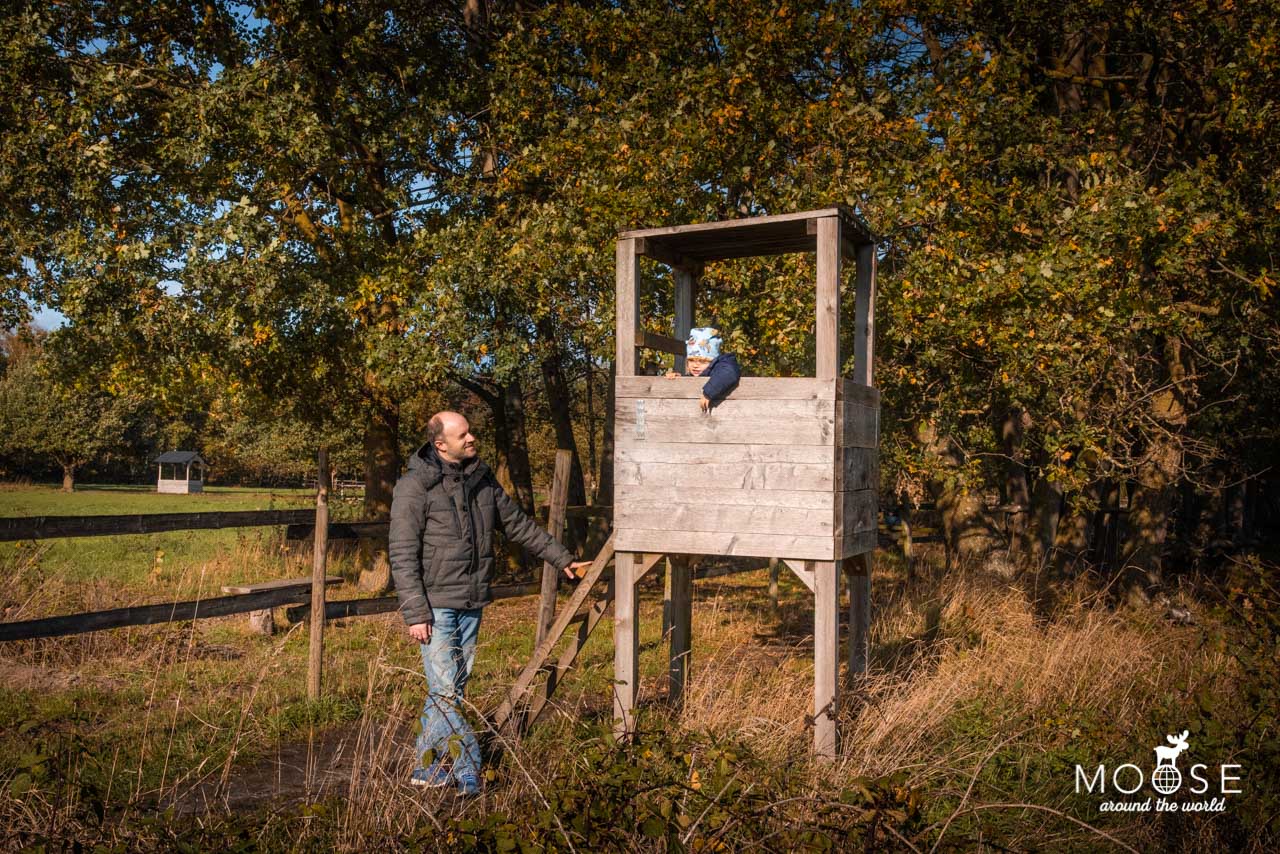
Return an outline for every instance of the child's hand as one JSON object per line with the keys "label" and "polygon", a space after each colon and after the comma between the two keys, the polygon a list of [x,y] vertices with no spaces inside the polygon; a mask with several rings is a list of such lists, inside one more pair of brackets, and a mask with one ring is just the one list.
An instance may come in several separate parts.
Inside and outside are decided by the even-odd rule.
{"label": "child's hand", "polygon": [[704,395],[701,396],[700,405],[701,409],[704,413],[709,412],[710,404],[710,400]]}

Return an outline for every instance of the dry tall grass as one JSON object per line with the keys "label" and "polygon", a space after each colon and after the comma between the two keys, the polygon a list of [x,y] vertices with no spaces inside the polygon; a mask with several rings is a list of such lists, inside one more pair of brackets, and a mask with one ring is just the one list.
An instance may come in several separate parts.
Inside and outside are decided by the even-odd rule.
{"label": "dry tall grass", "polygon": [[[1088,589],[1063,590],[1051,613],[1017,584],[974,567],[944,576],[937,571],[908,586],[890,560],[876,575],[871,672],[846,691],[841,720],[844,758],[830,766],[808,762],[812,684],[811,600],[797,584],[787,586],[778,612],[768,606],[763,572],[698,583],[695,595],[693,675],[683,712],[671,713],[660,706],[665,668],[658,631],[661,603],[650,588],[642,600],[645,726],[679,728],[742,742],[758,755],[800,774],[815,793],[890,774],[944,802],[974,807],[984,792],[974,785],[993,756],[1067,749],[1071,744],[1132,743],[1153,708],[1172,706],[1230,668],[1224,653],[1199,642],[1199,629],[1172,627],[1144,614],[1118,613],[1090,598]],[[170,805],[199,822],[221,810],[258,810],[253,827],[263,840],[283,831],[300,849],[321,843],[352,851],[369,850],[435,827],[443,848],[453,817],[545,809],[547,791],[579,758],[582,741],[607,729],[611,647],[605,622],[556,698],[559,711],[519,744],[510,744],[485,797],[461,802],[449,792],[414,790],[405,784],[414,760],[410,746],[423,683],[402,628],[393,615],[339,626],[330,635],[330,689],[360,707],[348,723],[281,728],[282,683],[300,683],[305,652],[295,632],[260,645],[239,674],[216,686],[200,685],[198,632],[186,627],[138,629],[0,650],[7,663],[86,672],[103,662],[134,657],[147,699],[138,715],[130,769],[112,768],[108,805],[117,835],[150,811]],[[479,708],[493,708],[521,661],[508,636],[531,630],[534,602],[526,600],[493,605],[482,630],[481,663],[472,699]],[[0,796],[0,815],[14,833],[82,832],[68,788]],[[1028,814],[999,844],[1086,846],[1103,838],[1050,812]],[[21,610],[92,601],[90,592],[72,593],[52,579],[31,580],[19,566],[0,589],[6,603],[22,601]],[[209,725],[223,747],[193,761],[191,750],[172,751],[174,743],[212,703],[234,703],[234,713]],[[1043,779],[1003,774],[1003,802],[1036,801]],[[231,563],[208,566],[178,586],[201,591],[246,568]],[[290,800],[326,805],[301,824],[274,809]],[[1144,849],[1157,830],[1139,821],[1127,842]],[[933,837],[955,832],[947,815],[937,815],[930,826]],[[176,696],[162,673],[183,673]],[[157,643],[169,652],[147,655]]]}

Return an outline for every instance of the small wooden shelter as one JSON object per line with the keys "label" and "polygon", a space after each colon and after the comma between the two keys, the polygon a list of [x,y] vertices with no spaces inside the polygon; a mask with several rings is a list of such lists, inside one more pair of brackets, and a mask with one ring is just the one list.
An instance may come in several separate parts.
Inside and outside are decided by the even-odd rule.
{"label": "small wooden shelter", "polygon": [[203,491],[204,472],[208,467],[206,462],[195,451],[170,451],[161,455],[154,461],[158,466],[157,492],[180,494],[199,493]]}
{"label": "small wooden shelter", "polygon": [[[865,672],[872,554],[876,544],[879,394],[872,384],[876,259],[874,238],[864,223],[846,208],[831,208],[784,215],[623,232],[616,242],[617,300],[614,529],[615,545],[615,719],[619,733],[631,732],[638,679],[639,630],[636,585],[664,554],[670,556],[670,694],[679,704],[686,680],[691,648],[692,575],[688,555],[728,555],[783,559],[813,593],[815,650],[814,749],[820,756],[834,756],[838,749],[836,719],[839,660],[839,578],[846,576],[850,595],[848,673]],[[673,353],[682,370],[688,331],[695,326],[694,289],[705,261],[816,251],[816,376],[809,378],[742,378],[738,386],[707,414],[698,407],[703,378],[637,377],[637,351],[643,347]],[[674,338],[645,330],[639,316],[640,257],[669,265],[675,274]],[[853,372],[843,377],[840,347],[842,267],[855,264]]]}

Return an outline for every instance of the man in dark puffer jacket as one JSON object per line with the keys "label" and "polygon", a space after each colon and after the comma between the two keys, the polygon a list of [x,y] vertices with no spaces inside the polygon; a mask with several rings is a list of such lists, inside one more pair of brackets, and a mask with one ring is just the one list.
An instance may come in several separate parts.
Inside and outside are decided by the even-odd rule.
{"label": "man in dark puffer jacket", "polygon": [[480,756],[477,740],[460,707],[472,668],[482,608],[491,601],[490,586],[494,570],[493,532],[497,522],[508,538],[568,575],[591,562],[574,562],[569,552],[538,526],[506,494],[487,465],[477,458],[476,441],[464,416],[454,412],[440,412],[429,421],[427,440],[411,459],[406,471],[396,484],[391,511],[389,553],[395,585],[410,636],[420,644],[429,693],[423,709],[417,753],[434,757],[426,768],[416,768],[411,779],[415,785],[442,786],[452,777],[465,795],[478,793]]}

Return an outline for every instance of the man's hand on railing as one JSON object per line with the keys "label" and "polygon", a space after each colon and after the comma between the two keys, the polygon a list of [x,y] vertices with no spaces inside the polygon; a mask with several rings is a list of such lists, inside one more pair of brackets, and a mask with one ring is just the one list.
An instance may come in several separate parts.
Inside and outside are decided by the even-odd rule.
{"label": "man's hand on railing", "polygon": [[563,571],[569,579],[575,580],[579,580],[586,574],[586,570],[592,565],[592,561],[580,561],[572,563],[565,567]]}

